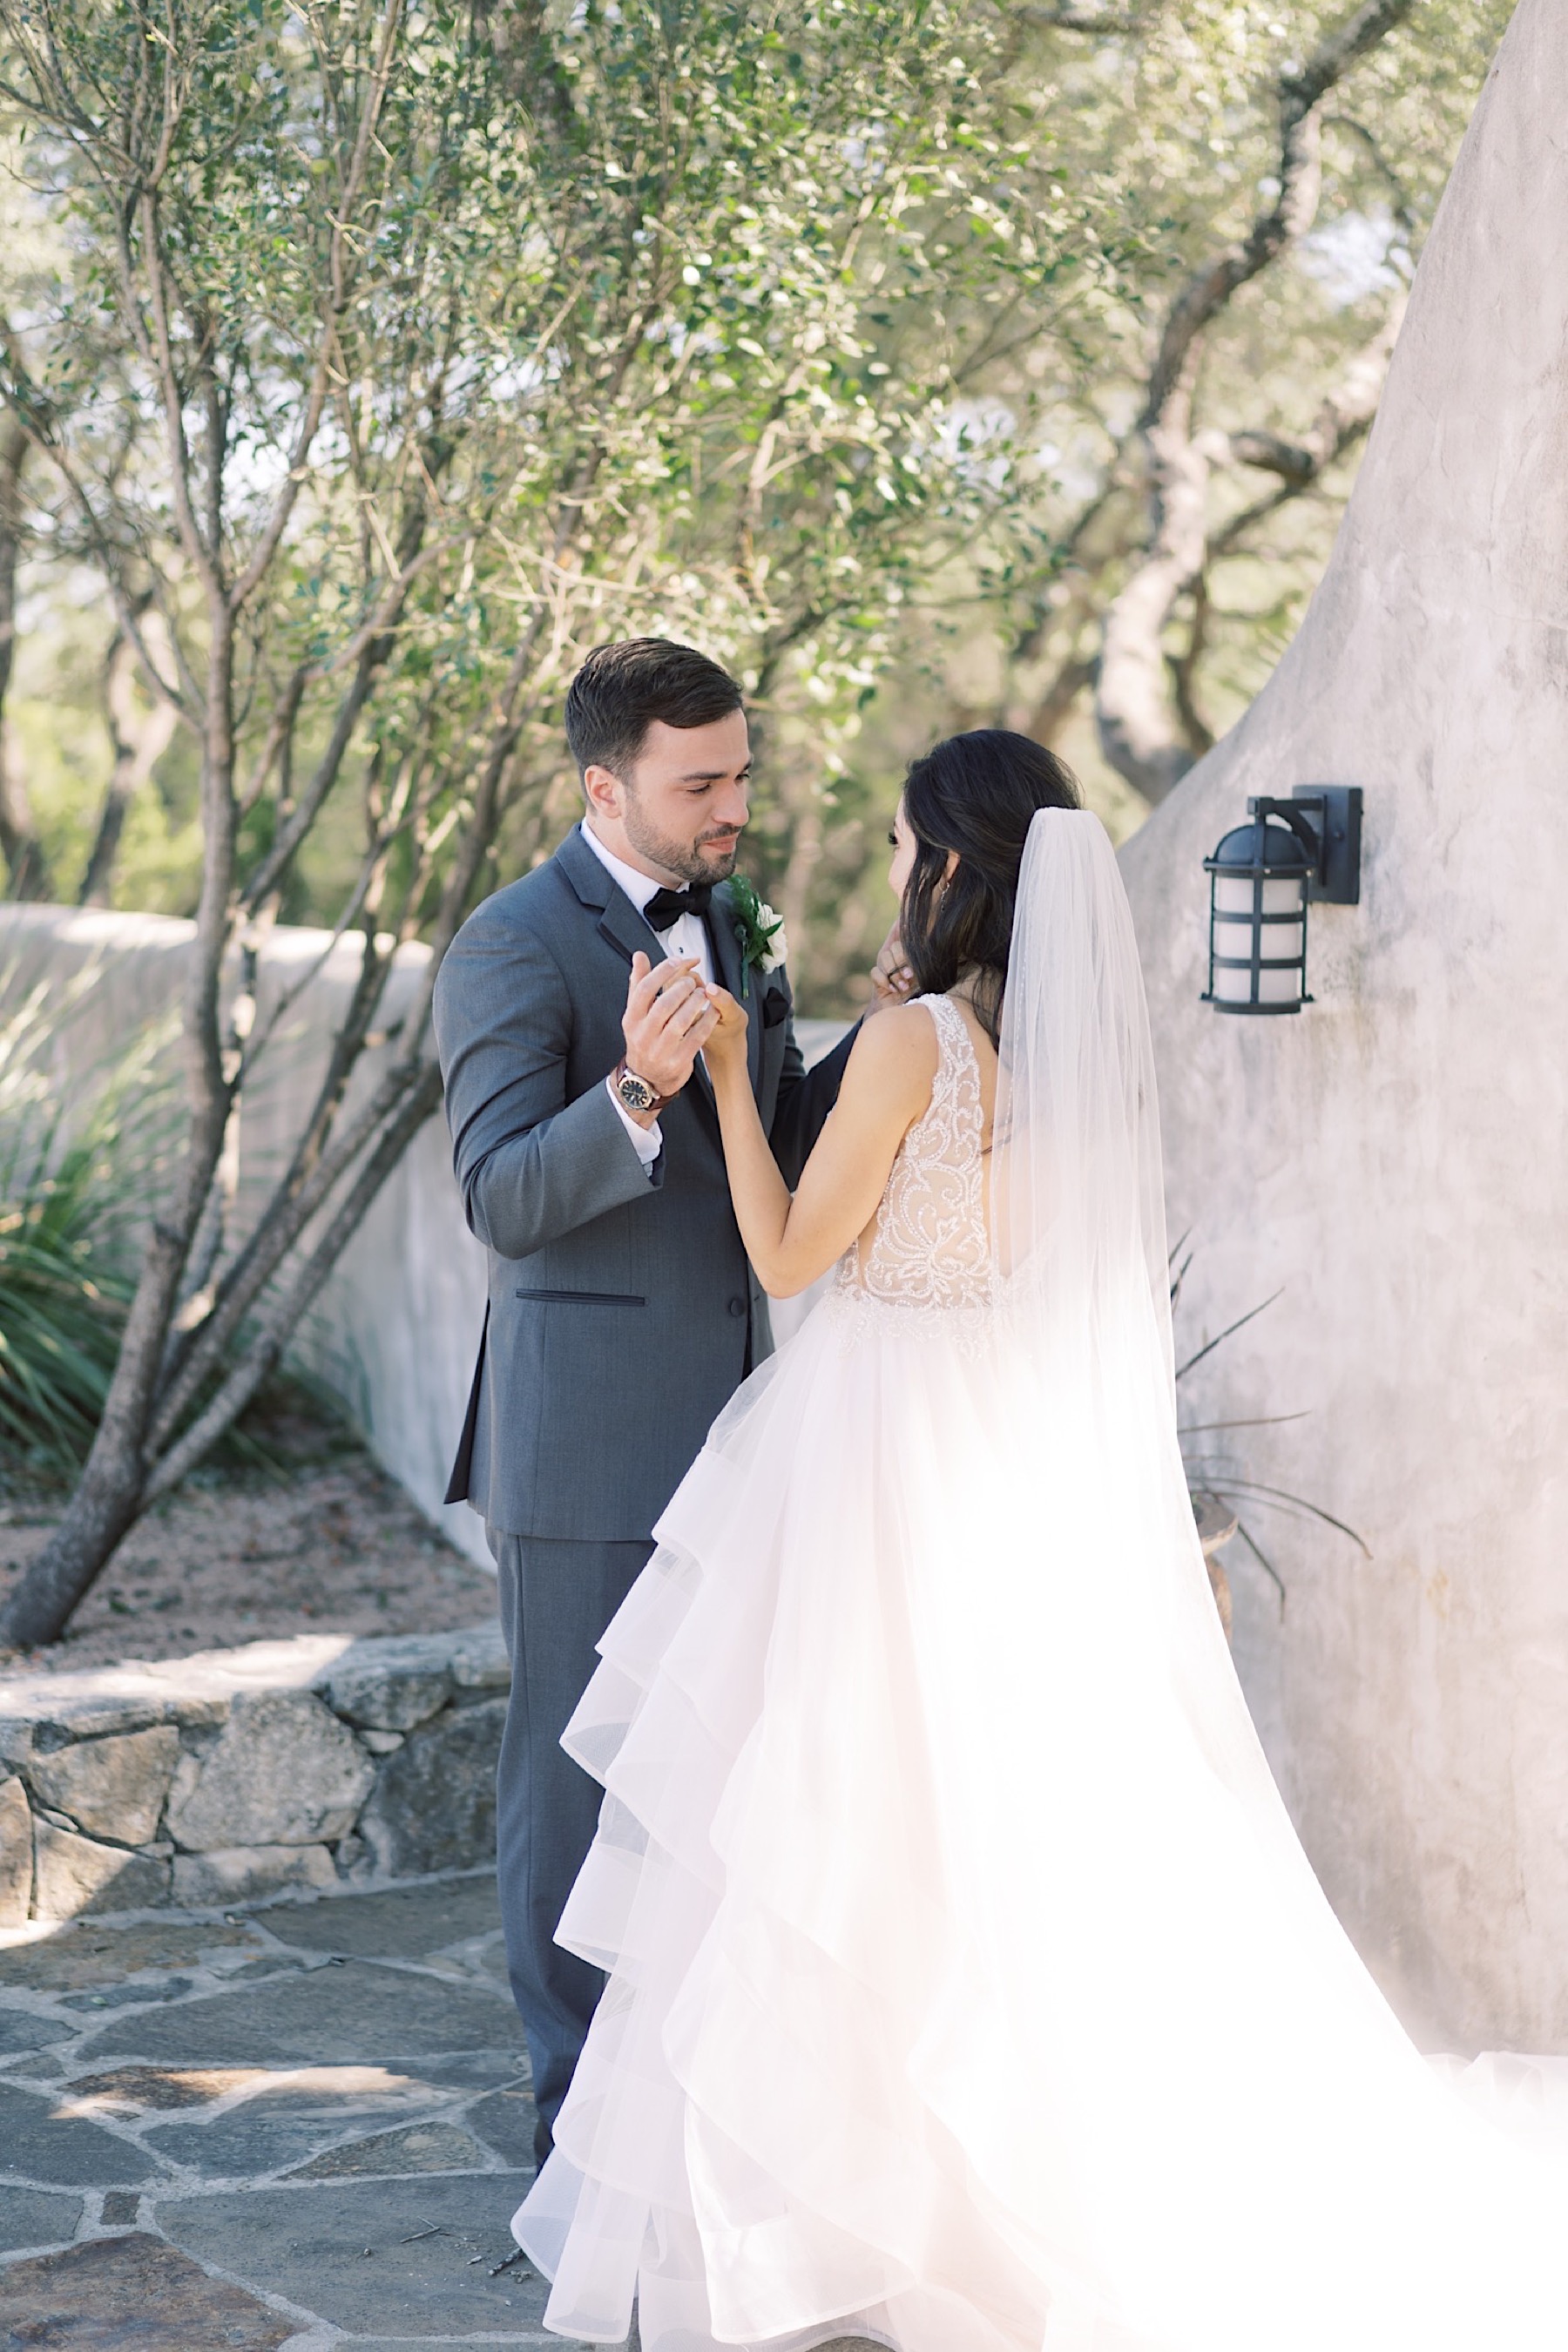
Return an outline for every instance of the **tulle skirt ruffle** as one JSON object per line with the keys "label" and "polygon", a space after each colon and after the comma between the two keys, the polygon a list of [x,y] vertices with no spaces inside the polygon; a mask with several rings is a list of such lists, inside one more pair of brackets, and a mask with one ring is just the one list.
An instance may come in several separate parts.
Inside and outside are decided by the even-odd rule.
{"label": "tulle skirt ruffle", "polygon": [[[637,2300],[644,2352],[709,2352],[719,2343],[798,2352],[843,2336],[935,2352],[1568,2352],[1567,2070],[1504,2060],[1443,2076],[1416,2055],[1353,1954],[1310,1875],[1258,1751],[1215,1623],[1175,1464],[1154,1465],[1143,1493],[1113,1491],[1093,1474],[1098,1419],[1119,1402],[1068,1398],[999,1318],[921,1315],[835,1295],[736,1397],[661,1520],[657,1552],[613,1623],[564,1744],[606,1790],[598,1836],[561,1923],[558,1938],[610,1976],[547,2163],[513,2227],[553,2284],[546,2324],[576,2339],[622,2343]],[[1137,1567],[1151,1549],[1184,1561],[1179,1623]]]}

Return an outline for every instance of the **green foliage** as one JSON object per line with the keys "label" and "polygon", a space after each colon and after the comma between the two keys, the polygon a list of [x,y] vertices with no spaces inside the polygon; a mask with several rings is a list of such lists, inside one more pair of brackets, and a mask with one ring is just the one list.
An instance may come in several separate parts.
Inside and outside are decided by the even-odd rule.
{"label": "green foliage", "polygon": [[41,983],[0,1014],[0,1454],[16,1466],[69,1473],[84,1459],[107,1394],[134,1280],[136,1227],[147,1213],[148,1192],[167,1131],[166,1100],[154,1075],[162,1037],[153,1032],[110,1067],[73,1085],[74,1114],[68,1125],[58,1049],[94,977],[89,971],[80,982],[54,995]]}
{"label": "green foliage", "polygon": [[[48,1479],[72,1475],[83,1463],[102,1412],[135,1286],[148,1220],[167,1185],[179,1125],[172,1049],[174,1017],[151,1020],[110,1057],[95,1057],[92,1000],[101,970],[90,963],[71,981],[18,988],[15,974],[0,973],[0,1488],[6,1471]],[[298,1367],[268,1382],[256,1407],[216,1450],[221,1467],[276,1471],[280,1459],[270,1424],[279,1419],[309,1420],[321,1444],[345,1444],[336,1402]]]}
{"label": "green foliage", "polygon": [[[211,629],[179,502],[219,517],[228,576],[242,571],[292,469],[304,485],[238,646],[242,798],[237,889],[296,919],[373,905],[389,932],[425,928],[471,814],[494,713],[515,710],[497,872],[526,863],[574,813],[558,732],[563,685],[588,644],[645,629],[697,638],[742,675],[765,717],[847,726],[886,659],[919,579],[977,531],[993,493],[952,424],[952,397],[993,317],[1019,299],[1087,305],[1119,281],[1119,238],[1100,185],[1040,215],[1033,199],[1041,128],[1009,95],[1007,20],[951,0],[776,0],[769,7],[448,5],[186,0],[171,10],[79,0],[7,0],[22,173],[54,276],[19,330],[8,393],[48,446],[51,560],[95,563],[164,614],[187,676],[201,676]],[[324,757],[334,770],[314,825],[281,865],[275,852]],[[303,455],[297,436],[325,370],[326,412]],[[185,821],[190,745],[167,823]],[[347,751],[334,737],[352,694]],[[323,306],[342,295],[323,349]]]}
{"label": "green foliage", "polygon": [[[91,677],[113,616],[88,572],[154,594],[195,675],[209,643],[162,423],[151,257],[161,250],[195,499],[219,505],[231,570],[252,550],[292,465],[306,482],[238,650],[243,821],[237,878],[286,920],[370,920],[389,936],[424,935],[475,811],[497,710],[512,728],[486,880],[502,879],[550,847],[577,811],[558,725],[564,681],[590,643],[653,629],[700,641],[744,677],[762,723],[755,855],[816,1010],[842,1006],[886,910],[873,868],[903,759],[946,727],[1000,719],[1058,738],[1119,834],[1142,810],[1095,756],[1080,691],[1057,709],[1054,688],[1085,660],[1146,525],[1128,440],[1163,306],[1200,260],[1245,229],[1272,184],[1279,79],[1346,15],[1345,0],[1145,0],[1092,37],[984,0],[769,0],[762,6],[468,0],[403,14],[392,0],[4,1],[20,184],[6,202],[13,384],[81,487],[41,465],[18,716],[45,831],[79,871],[104,756]],[[1300,252],[1245,290],[1206,340],[1198,397],[1205,425],[1300,432],[1411,269],[1511,0],[1429,0],[1348,77],[1326,131],[1319,225]],[[1201,722],[1216,731],[1246,708],[1300,617],[1354,470],[1349,457],[1216,562],[1190,683]],[[120,900],[191,912],[197,894],[197,738],[187,725],[128,826]],[[336,284],[325,416],[302,462],[296,448]],[[324,758],[336,767],[313,824],[280,865],[273,854]],[[1258,496],[1258,478],[1235,467],[1215,482],[1216,528]],[[369,94],[385,86],[362,177],[352,169]],[[174,131],[154,156],[142,133],[172,89]],[[1180,657],[1198,624],[1184,611],[1169,640]],[[346,751],[333,734],[356,691]]]}

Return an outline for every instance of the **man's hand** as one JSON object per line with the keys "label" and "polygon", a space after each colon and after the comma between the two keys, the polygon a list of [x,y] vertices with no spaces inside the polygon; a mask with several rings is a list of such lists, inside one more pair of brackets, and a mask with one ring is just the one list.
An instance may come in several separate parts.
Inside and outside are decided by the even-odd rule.
{"label": "man's hand", "polygon": [[[666,1097],[674,1096],[689,1082],[697,1055],[712,1032],[719,1017],[697,972],[698,958],[674,959],[654,965],[640,950],[634,957],[623,1027],[627,1066]],[[655,1114],[648,1113],[638,1122],[651,1128]]]}
{"label": "man's hand", "polygon": [[915,988],[915,976],[906,959],[896,921],[880,949],[871,973],[872,996],[867,1010],[867,1017],[890,1006],[908,1002]]}

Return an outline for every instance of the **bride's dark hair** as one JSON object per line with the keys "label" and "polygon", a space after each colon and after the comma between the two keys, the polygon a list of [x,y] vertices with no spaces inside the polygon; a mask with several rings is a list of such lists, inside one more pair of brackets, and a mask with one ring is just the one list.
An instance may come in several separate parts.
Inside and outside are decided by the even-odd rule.
{"label": "bride's dark hair", "polygon": [[[947,992],[966,971],[975,970],[974,1007],[994,1045],[999,1045],[1002,999],[1008,965],[1016,895],[1026,841],[1035,813],[1043,808],[1077,809],[1082,803],[1074,774],[1054,753],[1024,735],[985,728],[948,738],[911,765],[902,792],[904,815],[916,842],[915,859],[903,893],[900,927],[904,951],[921,994]],[[943,882],[949,854],[959,857],[950,880]]]}

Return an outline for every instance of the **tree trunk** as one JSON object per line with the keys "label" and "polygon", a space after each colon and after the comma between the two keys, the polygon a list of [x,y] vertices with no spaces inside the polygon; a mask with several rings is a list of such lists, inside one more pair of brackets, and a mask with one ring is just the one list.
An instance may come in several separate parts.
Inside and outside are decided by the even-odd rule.
{"label": "tree trunk", "polygon": [[[58,1639],[70,1614],[142,1511],[146,1475],[142,1444],[170,1308],[175,1295],[187,1242],[175,1226],[160,1217],[153,1224],[106,1404],[84,1469],[58,1526],[15,1588],[0,1622],[0,1644],[26,1650]],[[190,1190],[188,1161],[184,1190]]]}
{"label": "tree trunk", "polygon": [[[1179,597],[1200,583],[1207,561],[1206,503],[1212,449],[1192,432],[1194,392],[1204,335],[1239,289],[1272,267],[1313,225],[1321,192],[1322,107],[1349,68],[1409,16],[1415,0],[1365,0],[1321,43],[1303,67],[1288,70],[1279,84],[1280,138],[1278,196],[1243,236],[1212,255],[1188,279],[1168,310],[1152,362],[1138,430],[1145,454],[1150,516],[1149,542],[1105,618],[1096,703],[1100,743],[1110,763],[1152,804],[1165,798],[1194,761],[1188,737],[1205,731],[1193,724],[1192,677],[1184,681],[1187,710],[1178,709],[1162,635]],[[1283,446],[1272,435],[1237,436],[1241,461],[1275,467]]]}
{"label": "tree trunk", "polygon": [[[173,739],[179,717],[172,705],[160,699],[146,712],[137,707],[135,650],[122,631],[117,631],[105,659],[102,680],[104,715],[111,746],[112,764],[95,839],[77,895],[79,906],[105,907],[110,903],[112,880],[127,813]],[[144,632],[153,633],[145,605],[139,614]]]}
{"label": "tree trunk", "polygon": [[201,793],[204,822],[203,879],[186,987],[184,1024],[190,1127],[184,1155],[164,1210],[153,1222],[105,1406],[83,1473],[57,1529],[17,1584],[0,1620],[0,1643],[26,1649],[58,1639],[70,1615],[144,1507],[150,1470],[146,1444],[180,1284],[223,1146],[227,1109],[219,1032],[219,989],[228,930],[235,835],[233,705],[234,622],[226,597],[216,580],[208,599],[210,635],[206,668]]}
{"label": "tree trunk", "polygon": [[14,415],[7,415],[0,425],[0,847],[8,869],[8,894],[15,899],[44,900],[50,895],[50,876],[35,825],[25,784],[15,772],[11,747],[5,730],[4,717],[15,656],[16,577],[21,542],[20,481],[29,444],[25,428]]}
{"label": "tree trunk", "polygon": [[1047,748],[1054,748],[1084,692],[1097,679],[1099,655],[1080,655],[1075,652],[1067,656],[1044,689],[1016,714],[1016,729]]}
{"label": "tree trunk", "polygon": [[1192,751],[1176,735],[1163,630],[1179,595],[1200,577],[1205,561],[1208,463],[1190,437],[1191,369],[1168,399],[1161,420],[1147,429],[1152,530],[1148,553],[1134,571],[1105,617],[1095,714],[1100,742],[1109,763],[1152,805],[1166,797],[1194,761]]}

